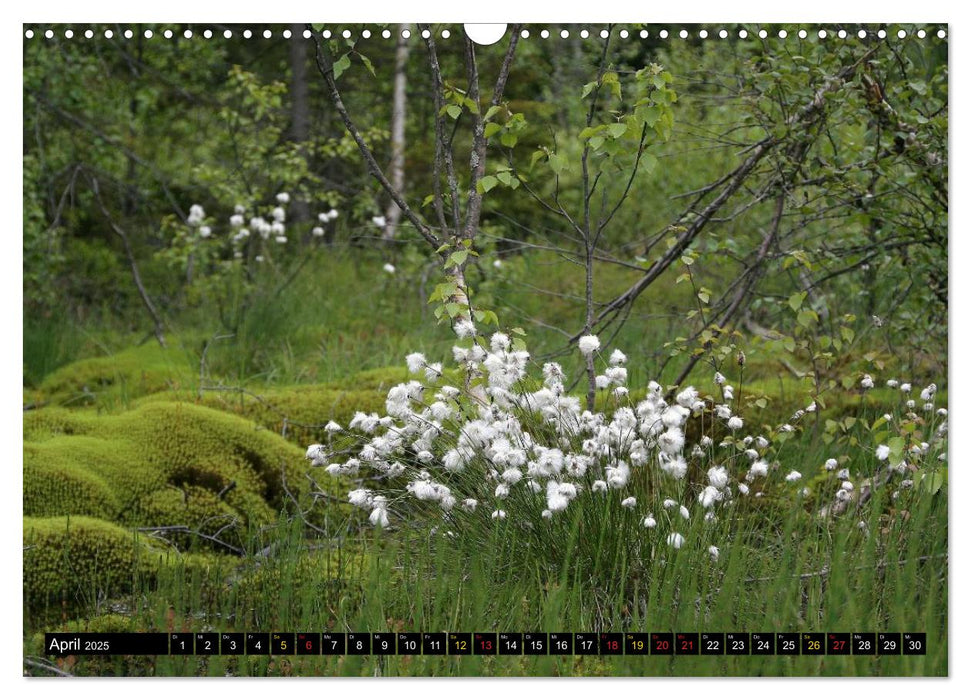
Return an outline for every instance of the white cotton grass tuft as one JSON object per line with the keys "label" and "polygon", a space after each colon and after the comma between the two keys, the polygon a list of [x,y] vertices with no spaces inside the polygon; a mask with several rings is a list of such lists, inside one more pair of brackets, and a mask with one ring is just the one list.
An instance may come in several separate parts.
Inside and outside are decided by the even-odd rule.
{"label": "white cotton grass tuft", "polygon": [[396,270],[395,266],[393,264],[389,263],[385,263],[382,268],[386,273],[391,274],[395,274]]}
{"label": "white cotton grass tuft", "polygon": [[325,446],[318,444],[313,444],[308,447],[306,454],[306,458],[311,461],[313,466],[320,466],[326,463],[326,460],[329,456]]}
{"label": "white cotton grass tuft", "polygon": [[657,522],[651,513],[644,518],[642,522],[643,527],[650,529],[657,527]]}
{"label": "white cotton grass tuft", "polygon": [[619,349],[615,349],[611,354],[609,360],[609,364],[612,366],[618,366],[626,364],[627,360],[627,356]]}
{"label": "white cotton grass tuft", "polygon": [[421,353],[415,352],[407,355],[406,358],[406,364],[410,374],[419,374],[426,365],[426,357]]}
{"label": "white cotton grass tuft", "polygon": [[372,502],[372,491],[369,489],[356,489],[348,493],[348,501],[353,505],[364,508],[370,506]]}
{"label": "white cotton grass tuft", "polygon": [[188,225],[195,227],[201,225],[201,224],[205,217],[205,213],[203,207],[197,203],[190,206],[189,214],[187,220]]}
{"label": "white cotton grass tuft", "polygon": [[475,337],[476,333],[476,327],[470,319],[466,318],[461,318],[455,322],[453,329],[459,339]]}
{"label": "white cotton grass tuft", "polygon": [[711,486],[717,489],[723,489],[729,484],[729,475],[727,469],[723,466],[716,466],[709,469],[707,475]]}
{"label": "white cotton grass tuft", "polygon": [[630,509],[636,508],[637,501],[635,497],[631,496],[626,498],[621,501],[621,506]]}
{"label": "white cotton grass tuft", "polygon": [[431,383],[441,378],[443,371],[443,365],[439,362],[428,364],[425,368],[425,377],[427,382]]}
{"label": "white cotton grass tuft", "polygon": [[685,541],[684,536],[677,532],[673,532],[668,535],[667,540],[667,544],[675,549],[680,549],[684,545]]}
{"label": "white cotton grass tuft", "polygon": [[887,460],[890,454],[890,448],[886,445],[880,444],[876,449],[876,456],[878,460],[883,461]]}
{"label": "white cotton grass tuft", "polygon": [[594,335],[587,335],[581,337],[578,342],[578,346],[581,352],[585,356],[590,356],[601,348],[600,341],[598,337]]}
{"label": "white cotton grass tuft", "polygon": [[386,497],[378,495],[372,498],[371,504],[373,509],[369,517],[371,524],[377,527],[386,528],[389,524],[388,513],[386,503]]}

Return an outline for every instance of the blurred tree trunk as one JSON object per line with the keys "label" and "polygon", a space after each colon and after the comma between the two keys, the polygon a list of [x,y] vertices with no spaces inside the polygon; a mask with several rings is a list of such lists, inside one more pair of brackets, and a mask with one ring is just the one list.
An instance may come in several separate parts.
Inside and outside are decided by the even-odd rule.
{"label": "blurred tree trunk", "polygon": [[[406,99],[407,76],[406,69],[409,52],[409,41],[401,35],[408,25],[404,24],[398,26],[398,40],[396,49],[391,128],[391,160],[389,168],[389,182],[399,192],[404,192],[405,176],[404,164],[405,148]],[[390,241],[396,237],[397,229],[401,216],[401,210],[395,202],[390,201],[385,216],[386,223],[382,238]]]}
{"label": "blurred tree trunk", "polygon": [[[306,144],[309,139],[309,130],[310,118],[308,92],[308,40],[303,39],[304,24],[294,24],[289,27],[294,37],[289,43],[289,59],[291,72],[290,93],[291,126],[290,137],[295,144]],[[303,223],[311,220],[310,205],[295,192],[290,215],[291,220],[295,223]],[[307,157],[306,146],[300,148],[303,158]]]}

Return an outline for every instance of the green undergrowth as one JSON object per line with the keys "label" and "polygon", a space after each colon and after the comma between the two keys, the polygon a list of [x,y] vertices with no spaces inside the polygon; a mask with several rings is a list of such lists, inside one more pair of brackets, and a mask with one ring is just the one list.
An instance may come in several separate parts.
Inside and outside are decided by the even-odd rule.
{"label": "green undergrowth", "polygon": [[[154,594],[124,622],[116,616],[66,623],[57,629],[75,629],[85,624],[132,630],[239,631],[622,632],[800,632],[911,631],[927,633],[926,655],[868,656],[492,656],[262,656],[73,658],[69,670],[78,675],[249,676],[940,676],[948,674],[946,494],[911,500],[891,518],[875,507],[868,517],[868,532],[861,531],[854,518],[807,522],[800,510],[776,516],[770,524],[751,517],[733,523],[734,536],[714,562],[704,547],[690,544],[679,550],[658,546],[643,572],[632,577],[632,560],[620,559],[613,573],[619,586],[611,585],[606,570],[594,581],[580,559],[567,555],[555,569],[537,568],[507,544],[514,531],[498,525],[470,540],[410,531],[392,531],[359,538],[360,548],[352,554],[335,547],[308,552],[294,523],[283,525],[275,537],[282,545],[269,561],[245,560],[225,586],[206,586],[187,572],[170,572]],[[39,634],[25,639],[25,653],[38,655]]]}

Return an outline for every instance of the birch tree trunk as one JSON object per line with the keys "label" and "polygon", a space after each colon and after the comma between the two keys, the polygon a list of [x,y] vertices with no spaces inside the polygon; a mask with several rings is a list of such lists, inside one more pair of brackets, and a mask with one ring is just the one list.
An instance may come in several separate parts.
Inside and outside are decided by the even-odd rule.
{"label": "birch tree trunk", "polygon": [[[389,182],[399,192],[404,192],[405,176],[404,161],[405,145],[406,99],[407,76],[406,71],[409,49],[409,40],[402,37],[403,30],[407,29],[409,25],[403,24],[398,26],[398,39],[395,57],[395,65],[391,127],[391,161],[389,167]],[[396,236],[397,228],[401,218],[401,210],[395,202],[391,200],[385,214],[385,228],[382,235],[383,240],[393,240]]]}
{"label": "birch tree trunk", "polygon": [[[300,145],[302,155],[306,157],[305,145],[309,139],[309,130],[310,118],[308,93],[309,89],[308,78],[308,40],[303,39],[304,25],[294,24],[289,27],[294,36],[289,42],[289,60],[291,72],[290,87],[290,106],[291,118],[290,139],[296,144]],[[309,204],[300,195],[294,195],[291,207],[290,218],[293,223],[304,223],[311,219]]]}

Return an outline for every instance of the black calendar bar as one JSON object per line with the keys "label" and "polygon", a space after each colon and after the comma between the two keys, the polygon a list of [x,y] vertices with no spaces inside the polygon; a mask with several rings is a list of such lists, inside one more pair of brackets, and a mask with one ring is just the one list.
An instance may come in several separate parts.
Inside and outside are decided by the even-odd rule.
{"label": "black calendar bar", "polygon": [[229,633],[207,632],[141,633],[45,633],[45,654],[55,657],[93,655],[241,655],[264,656],[309,655],[426,655],[459,656],[514,655],[520,656],[573,655],[680,656],[763,655],[818,656],[869,655],[880,656],[927,655],[927,636],[921,632],[783,632],[580,632],[561,632],[446,632],[425,633],[355,632],[261,632]]}

